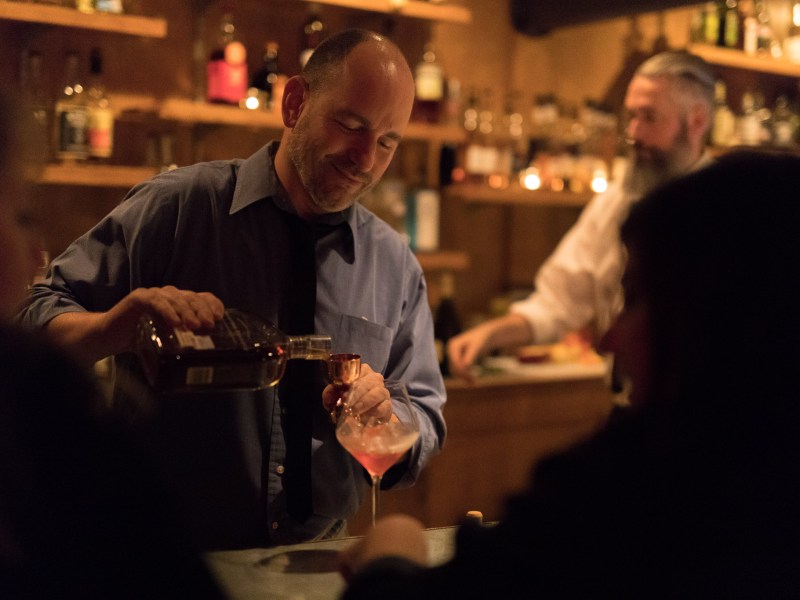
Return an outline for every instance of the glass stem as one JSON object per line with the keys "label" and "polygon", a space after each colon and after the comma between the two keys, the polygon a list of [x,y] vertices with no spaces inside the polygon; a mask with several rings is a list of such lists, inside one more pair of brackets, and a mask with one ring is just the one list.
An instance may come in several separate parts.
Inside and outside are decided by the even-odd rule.
{"label": "glass stem", "polygon": [[376,515],[378,508],[378,499],[381,477],[377,475],[372,475],[372,524],[374,528],[376,519]]}

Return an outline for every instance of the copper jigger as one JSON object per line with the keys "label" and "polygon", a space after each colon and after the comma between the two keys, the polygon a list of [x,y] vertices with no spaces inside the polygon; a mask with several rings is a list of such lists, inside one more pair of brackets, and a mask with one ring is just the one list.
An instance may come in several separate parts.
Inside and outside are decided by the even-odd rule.
{"label": "copper jigger", "polygon": [[343,396],[351,384],[359,378],[361,365],[361,358],[359,354],[344,353],[331,355],[328,362],[329,376],[339,396],[334,407],[330,412],[331,419],[334,424],[337,422],[343,408],[344,404]]}

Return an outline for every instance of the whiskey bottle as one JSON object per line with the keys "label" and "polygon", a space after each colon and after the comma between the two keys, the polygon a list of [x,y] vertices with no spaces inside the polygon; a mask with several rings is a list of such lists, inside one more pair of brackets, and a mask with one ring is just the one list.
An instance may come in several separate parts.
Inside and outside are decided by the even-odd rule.
{"label": "whiskey bottle", "polygon": [[87,133],[88,115],[87,107],[83,85],[79,77],[79,57],[77,53],[71,52],[66,55],[64,82],[60,96],[55,104],[56,148],[56,155],[59,160],[77,161],[86,159],[89,154]]}
{"label": "whiskey bottle", "polygon": [[441,117],[442,107],[444,100],[444,78],[442,68],[438,61],[433,44],[429,43],[425,45],[422,60],[416,65],[414,78],[415,82],[415,97],[412,118],[417,121],[432,123],[438,123]]}
{"label": "whiskey bottle", "polygon": [[107,96],[103,79],[102,55],[98,48],[93,48],[90,55],[90,74],[87,105],[88,111],[87,129],[88,149],[90,158],[102,160],[107,159],[112,155],[113,149],[114,123],[114,115]]}

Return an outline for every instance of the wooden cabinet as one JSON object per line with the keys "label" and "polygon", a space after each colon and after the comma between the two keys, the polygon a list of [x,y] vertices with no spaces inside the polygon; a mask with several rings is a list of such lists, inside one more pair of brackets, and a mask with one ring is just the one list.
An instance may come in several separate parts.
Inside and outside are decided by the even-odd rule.
{"label": "wooden cabinet", "polygon": [[[571,376],[516,376],[508,375],[486,376],[473,385],[456,380],[446,380],[448,399],[445,409],[448,431],[445,451],[433,459],[416,485],[409,489],[385,491],[381,495],[379,513],[403,512],[415,515],[428,527],[454,525],[469,510],[481,510],[487,520],[496,520],[502,516],[505,501],[509,495],[525,486],[535,463],[548,454],[564,448],[591,433],[604,423],[613,406],[611,393],[603,375],[597,374],[597,369],[587,368],[583,374],[578,368]],[[368,530],[371,504],[366,502],[357,516],[350,523],[350,534],[362,534]]]}

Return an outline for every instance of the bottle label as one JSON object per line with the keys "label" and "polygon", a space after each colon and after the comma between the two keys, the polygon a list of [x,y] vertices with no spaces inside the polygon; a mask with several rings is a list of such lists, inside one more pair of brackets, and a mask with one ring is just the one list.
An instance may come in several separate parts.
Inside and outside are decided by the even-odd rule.
{"label": "bottle label", "polygon": [[247,64],[232,65],[223,60],[215,60],[209,62],[207,66],[207,100],[214,102],[224,102],[232,104],[238,104],[239,100],[245,97],[247,88]]}
{"label": "bottle label", "polygon": [[94,108],[89,111],[88,124],[88,137],[89,155],[101,158],[107,158],[111,156],[113,149],[113,141],[114,119],[113,111],[107,108]]}
{"label": "bottle label", "polygon": [[62,157],[69,156],[76,158],[85,158],[88,153],[87,126],[87,110],[83,107],[71,107],[58,113],[59,142],[58,151]]}

